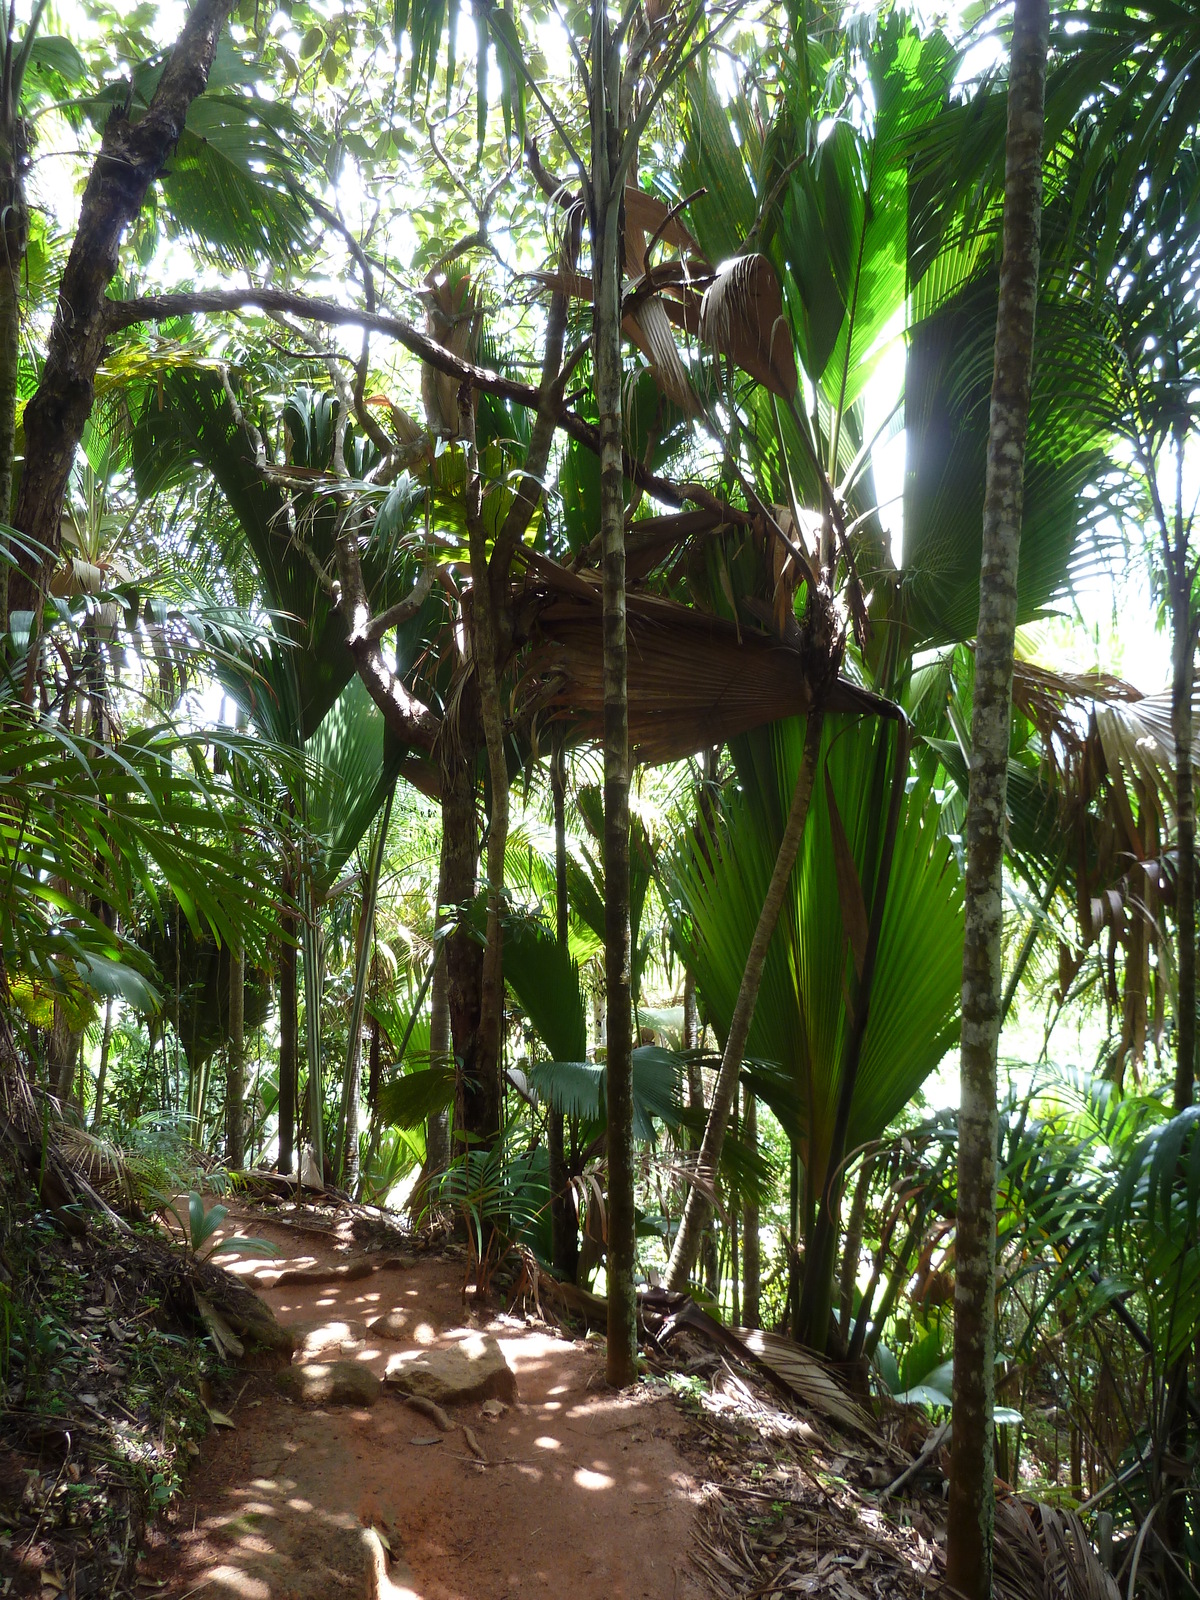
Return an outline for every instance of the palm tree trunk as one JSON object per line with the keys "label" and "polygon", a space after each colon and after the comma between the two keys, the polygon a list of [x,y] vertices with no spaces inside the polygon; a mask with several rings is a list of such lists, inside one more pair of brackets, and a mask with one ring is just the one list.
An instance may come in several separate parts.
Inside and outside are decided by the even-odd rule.
{"label": "palm tree trunk", "polygon": [[[496,1084],[494,1125],[481,1130],[493,1140],[500,1130],[500,1068],[503,1040],[504,1004],[503,955],[503,904],[506,848],[509,826],[509,784],[497,661],[497,617],[487,555],[487,534],[480,516],[478,467],[472,440],[470,471],[475,499],[473,507],[469,489],[467,517],[471,552],[472,589],[470,610],[474,659],[486,751],[490,801],[486,857],[487,922],[481,977],[478,1035],[478,1059],[480,1071]],[[468,408],[464,408],[464,426],[472,422]]]}
{"label": "palm tree trunk", "polygon": [[[447,996],[457,1073],[455,1125],[464,1133],[492,1139],[499,1127],[499,1081],[494,1065],[481,1058],[480,1027],[483,953],[472,929],[460,918],[446,938]],[[441,741],[442,763],[443,904],[457,909],[468,907],[475,897],[478,861],[478,823],[476,797],[476,764],[478,713],[474,685],[468,681],[461,695],[455,732]]]}
{"label": "palm tree trunk", "polygon": [[279,960],[279,1008],[280,1028],[278,1104],[278,1152],[277,1167],[280,1173],[289,1174],[293,1171],[298,1075],[297,918],[294,911],[286,909],[294,891],[290,866],[285,866],[283,884],[285,907],[281,915],[281,938]]}
{"label": "palm tree trunk", "polygon": [[230,952],[229,998],[229,1033],[226,1078],[226,1162],[231,1170],[240,1171],[245,1165],[245,1130],[244,1126],[245,1092],[244,1008],[245,1004],[245,942],[239,934]]}
{"label": "palm tree trunk", "polygon": [[342,1186],[350,1193],[355,1192],[358,1178],[359,1154],[358,1118],[361,1082],[361,1036],[371,957],[378,889],[395,792],[392,787],[386,798],[371,851],[363,893],[356,949],[355,981],[349,1023],[340,1123],[341,1127],[339,1157]]}
{"label": "palm tree trunk", "polygon": [[994,1530],[993,1452],[996,1238],[997,1059],[1002,981],[1002,881],[1012,670],[1015,636],[1024,470],[1039,268],[1045,78],[1049,32],[1048,0],[1016,0],[1009,85],[1002,259],[988,446],[969,790],[966,825],[965,932],[963,968],[955,1292],[954,1423],[948,1516],[948,1582],[970,1600],[987,1600],[991,1596]]}
{"label": "palm tree trunk", "polygon": [[621,328],[623,200],[620,179],[620,49],[604,5],[593,3],[591,49],[591,227],[594,293],[593,367],[600,440],[600,537],[602,546],[604,827],[607,1132],[609,1169],[607,1274],[608,1288],[607,1379],[615,1387],[629,1386],[636,1378],[635,1228],[632,1069],[632,1012],[630,926],[628,678],[625,563]]}
{"label": "palm tree trunk", "polygon": [[96,1133],[101,1124],[106,1079],[113,1032],[113,1001],[111,997],[106,1001],[105,1016],[91,1127],[91,1132]]}
{"label": "palm tree trunk", "polygon": [[712,1209],[709,1195],[715,1183],[728,1119],[739,1084],[746,1043],[753,1019],[766,958],[804,833],[820,747],[823,715],[815,709],[808,716],[802,759],[773,872],[750,948],[731,1022],[696,1168],[696,1179],[689,1192],[666,1272],[667,1288],[682,1291],[691,1274]]}
{"label": "palm tree trunk", "polygon": [[[552,1107],[547,1107],[547,1137],[550,1192],[551,1260],[556,1271],[572,1283],[577,1275],[578,1231],[568,1189],[564,1114]],[[556,914],[556,937],[561,948],[567,949],[569,932],[565,806],[566,792],[565,746],[561,730],[556,730],[550,765],[555,837]]]}
{"label": "palm tree trunk", "polygon": [[[742,1221],[743,1239],[743,1299],[742,1314],[745,1327],[756,1328],[760,1325],[761,1285],[760,1222],[759,1204],[756,1199],[747,1198],[744,1205]],[[743,1132],[746,1144],[753,1149],[757,1148],[758,1139],[757,1116],[757,1103],[754,1094],[747,1088],[744,1092]]]}
{"label": "palm tree trunk", "polygon": [[[1173,1107],[1177,1114],[1193,1104],[1196,1060],[1196,827],[1192,755],[1196,633],[1197,622],[1192,603],[1192,575],[1181,483],[1177,482],[1173,559],[1169,578],[1172,631],[1172,728],[1174,749],[1177,856],[1176,910],[1178,983],[1176,1010],[1176,1056]],[[1184,440],[1176,437],[1177,477],[1182,476]]]}
{"label": "palm tree trunk", "polygon": [[[430,959],[435,963],[430,986],[431,1019],[430,1028],[430,1058],[432,1066],[440,1066],[450,1057],[451,1039],[447,958],[444,943],[436,943]],[[448,1111],[442,1110],[427,1119],[425,1175],[431,1177],[445,1171],[450,1162],[450,1132]],[[444,925],[442,921],[443,908],[449,904],[446,864],[446,840],[443,832],[439,865],[438,902],[435,923],[436,930],[440,932]]]}
{"label": "palm tree trunk", "polygon": [[[28,241],[28,214],[22,169],[27,158],[25,123],[11,115],[9,135],[0,154],[0,192],[3,196],[2,229],[4,260],[0,268],[0,523],[9,523],[11,516],[19,373],[20,277]],[[0,561],[0,638],[8,632],[9,563]]]}
{"label": "palm tree trunk", "polygon": [[319,908],[313,899],[309,885],[306,881],[302,886],[302,916],[304,1004],[306,1028],[306,1051],[308,1070],[308,1138],[317,1175],[324,1183],[324,1149],[321,1011],[323,980],[322,941]]}

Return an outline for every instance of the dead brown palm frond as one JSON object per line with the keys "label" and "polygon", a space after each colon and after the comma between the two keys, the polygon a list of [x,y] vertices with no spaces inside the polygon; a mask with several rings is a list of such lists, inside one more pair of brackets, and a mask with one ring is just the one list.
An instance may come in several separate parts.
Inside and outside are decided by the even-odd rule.
{"label": "dead brown palm frond", "polygon": [[[1055,802],[1057,834],[1053,849],[1063,851],[1058,872],[1069,866],[1074,882],[1080,947],[1060,946],[1058,1002],[1063,1001],[1094,950],[1090,968],[1098,966],[1111,1014],[1120,1017],[1120,1041],[1108,1064],[1111,1075],[1120,1083],[1127,1061],[1142,1062],[1149,1039],[1160,1038],[1164,1012],[1164,978],[1172,963],[1161,912],[1173,897],[1175,813],[1174,753],[1169,694],[1146,696],[1128,683],[1105,673],[1061,673],[1034,663],[1018,661],[1014,670],[1013,705],[1034,725],[1041,745],[1044,781]],[[1195,739],[1193,761],[1200,757],[1200,738]],[[1106,956],[1095,947],[1107,935]]]}
{"label": "dead brown palm frond", "polygon": [[673,246],[682,253],[700,259],[702,254],[699,245],[679,216],[680,205],[668,207],[662,200],[635,184],[627,184],[624,196],[626,232],[626,266],[631,276],[642,273],[647,256],[659,241]]}
{"label": "dead brown palm frond", "polygon": [[697,410],[697,401],[677,345],[671,321],[662,298],[656,295],[641,300],[623,319],[622,328],[646,358],[656,385],[663,395],[690,416]]}
{"label": "dead brown palm frond", "polygon": [[[824,694],[836,661],[826,650],[793,647],[718,617],[654,595],[630,594],[627,605],[630,746],[636,760],[649,766],[680,759],[770,721],[807,712],[816,693]],[[534,652],[527,675],[526,692],[541,695],[552,710],[598,738],[603,716],[603,673],[600,590],[580,575],[555,572],[544,560],[535,569],[550,591],[534,622]],[[877,710],[877,698],[835,677],[825,699],[826,709],[865,713]]]}
{"label": "dead brown palm frond", "polygon": [[798,391],[798,378],[790,330],[784,316],[780,286],[773,267],[766,257],[754,253],[727,262],[719,269],[703,297],[699,327],[699,337],[782,399],[792,400]]}
{"label": "dead brown palm frond", "polygon": [[1083,1522],[1075,1512],[1013,1497],[999,1501],[996,1510],[995,1562],[995,1591],[1000,1600],[1121,1600],[1115,1579],[1105,1570],[1090,1543]]}
{"label": "dead brown palm frond", "polygon": [[639,1302],[647,1327],[659,1320],[654,1335],[660,1345],[667,1343],[680,1327],[699,1334],[719,1348],[762,1373],[780,1389],[836,1425],[862,1433],[871,1433],[873,1422],[865,1410],[847,1394],[832,1370],[814,1353],[784,1337],[761,1330],[730,1329],[696,1304],[689,1295],[653,1288],[641,1296]]}
{"label": "dead brown palm frond", "polygon": [[845,1427],[864,1432],[871,1431],[871,1418],[845,1391],[831,1370],[811,1352],[779,1335],[758,1329],[733,1330],[749,1354],[781,1384],[792,1391],[805,1405]]}

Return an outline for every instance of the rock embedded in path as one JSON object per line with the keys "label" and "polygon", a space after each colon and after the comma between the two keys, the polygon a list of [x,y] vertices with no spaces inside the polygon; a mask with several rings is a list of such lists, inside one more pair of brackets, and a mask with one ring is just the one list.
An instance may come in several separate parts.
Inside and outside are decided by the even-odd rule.
{"label": "rock embedded in path", "polygon": [[278,1388],[290,1398],[306,1403],[365,1406],[373,1405],[380,1391],[380,1381],[366,1366],[352,1361],[296,1363],[278,1373],[275,1380]]}
{"label": "rock embedded in path", "polygon": [[367,1325],[362,1321],[331,1316],[321,1319],[289,1324],[296,1340],[296,1348],[301,1357],[308,1360],[336,1354],[344,1356],[355,1354],[362,1348],[368,1337]]}
{"label": "rock embedded in path", "polygon": [[516,1379],[495,1339],[487,1333],[476,1330],[457,1330],[446,1337],[454,1342],[447,1345],[399,1354],[389,1360],[384,1381],[406,1394],[428,1399],[444,1406],[467,1404],[494,1397],[513,1403],[517,1398]]}
{"label": "rock embedded in path", "polygon": [[398,1307],[367,1320],[366,1327],[373,1337],[394,1340],[406,1339],[410,1336],[415,1315],[409,1308]]}

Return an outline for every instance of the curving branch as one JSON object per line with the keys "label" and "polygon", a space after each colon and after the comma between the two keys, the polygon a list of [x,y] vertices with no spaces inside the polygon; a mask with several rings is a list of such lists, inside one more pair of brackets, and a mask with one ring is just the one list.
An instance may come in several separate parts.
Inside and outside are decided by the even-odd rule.
{"label": "curving branch", "polygon": [[[107,303],[107,331],[114,332],[145,322],[159,322],[194,314],[238,314],[250,311],[289,314],[332,325],[360,327],[389,336],[433,368],[484,392],[536,411],[543,401],[542,388],[506,377],[462,359],[432,339],[406,317],[376,313],[274,289],[259,287],[224,291],[188,291]],[[679,484],[648,471],[641,462],[625,453],[622,471],[636,486],[662,503],[679,508],[690,505],[706,509],[735,525],[752,526],[756,519],[751,512],[726,502],[702,485],[691,483]],[[562,431],[596,455],[600,453],[600,430],[564,405],[558,412],[557,422]]]}
{"label": "curving branch", "polygon": [[[196,0],[168,59],[145,114],[132,122],[126,109],[110,115],[83,196],[79,224],[60,284],[57,305],[40,382],[24,413],[25,459],[13,521],[16,528],[56,555],[60,547],[62,506],[75,455],[93,405],[95,378],[110,328],[105,290],[117,271],[120,244],[183,133],[189,106],[204,92],[219,40],[233,6],[233,0]],[[45,568],[25,561],[10,579],[10,607],[39,610]]]}

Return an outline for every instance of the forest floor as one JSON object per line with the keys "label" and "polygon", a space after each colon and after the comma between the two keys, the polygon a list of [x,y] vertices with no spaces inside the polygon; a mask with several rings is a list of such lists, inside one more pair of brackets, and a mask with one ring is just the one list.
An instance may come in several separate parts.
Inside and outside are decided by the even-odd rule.
{"label": "forest floor", "polygon": [[[887,1500],[879,1493],[908,1468],[929,1427],[916,1408],[893,1408],[850,1431],[767,1383],[763,1371],[685,1326],[660,1349],[649,1343],[638,1388],[618,1394],[605,1387],[603,1337],[548,1322],[549,1304],[475,1296],[464,1251],[447,1240],[432,1241],[362,1207],[235,1203],[222,1231],[267,1237],[277,1255],[223,1254],[217,1259],[259,1294],[294,1340],[294,1356],[217,1360],[210,1343],[164,1322],[139,1275],[138,1238],[46,1246],[78,1304],[58,1311],[75,1344],[79,1371],[58,1378],[55,1427],[27,1418],[11,1446],[0,1437],[0,1468],[11,1466],[13,1507],[0,1518],[0,1594],[178,1600],[520,1600],[543,1595],[575,1600],[777,1600],[814,1593],[840,1600],[912,1600],[944,1594],[942,1455]],[[471,1399],[422,1409],[400,1391],[396,1372],[448,1360],[489,1375]],[[142,1454],[151,1491],[138,1502],[151,1516],[136,1565],[140,1512],[114,1493],[115,1422],[126,1428],[125,1455]],[[77,1414],[94,1420],[94,1434],[81,1436]]]}
{"label": "forest floor", "polygon": [[936,1514],[910,1503],[885,1516],[862,1492],[889,1482],[911,1457],[893,1440],[850,1441],[822,1419],[801,1413],[694,1338],[676,1341],[672,1370],[619,1395],[605,1387],[603,1340],[548,1326],[535,1312],[475,1300],[461,1252],[400,1253],[390,1228],[371,1239],[347,1215],[266,1221],[261,1210],[235,1209],[226,1225],[269,1238],[281,1254],[270,1262],[225,1258],[297,1336],[294,1367],[346,1360],[380,1378],[414,1354],[453,1349],[468,1331],[492,1335],[516,1381],[516,1401],[494,1398],[449,1408],[444,1432],[385,1383],[365,1404],[298,1403],[279,1393],[279,1376],[255,1375],[238,1390],[227,1427],[211,1433],[184,1495],[157,1524],[137,1589],[170,1600],[358,1600],[520,1600],[543,1595],[580,1600],[694,1600],[698,1597],[820,1593],[838,1600],[899,1600],[939,1590],[943,1573]]}
{"label": "forest floor", "polygon": [[[452,1349],[468,1330],[491,1333],[516,1381],[516,1403],[484,1398],[449,1410],[446,1432],[384,1384],[371,1404],[305,1404],[285,1397],[266,1373],[248,1380],[231,1411],[232,1427],[214,1429],[183,1497],[158,1527],[141,1573],[140,1592],[209,1600],[359,1600],[507,1600],[542,1595],[582,1600],[636,1600],[645,1595],[690,1600],[704,1592],[688,1565],[697,1486],[678,1444],[688,1425],[668,1397],[643,1390],[617,1395],[605,1388],[601,1350],[483,1306],[475,1309],[464,1287],[466,1259],[450,1255],[394,1256],[368,1276],[329,1280],[329,1272],[375,1261],[335,1226],[276,1226],[237,1207],[227,1223],[272,1240],[281,1257],[264,1262],[223,1257],[234,1272],[254,1280],[280,1322],[298,1334],[297,1362],[349,1360],[381,1379],[398,1354]],[[367,1319],[387,1318],[387,1336],[363,1329]],[[469,1447],[467,1430],[486,1463]]]}

